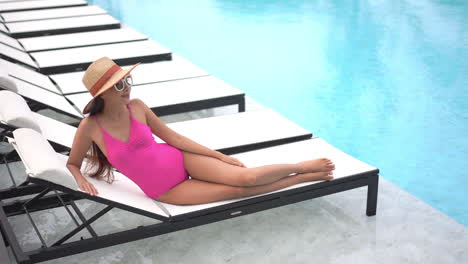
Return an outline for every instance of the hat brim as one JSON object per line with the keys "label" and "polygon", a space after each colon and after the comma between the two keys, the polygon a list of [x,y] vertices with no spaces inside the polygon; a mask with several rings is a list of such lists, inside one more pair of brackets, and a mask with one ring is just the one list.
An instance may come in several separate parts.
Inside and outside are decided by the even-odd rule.
{"label": "hat brim", "polygon": [[141,63],[138,63],[126,69],[123,69],[119,71],[112,75],[112,77],[105,83],[103,85],[96,93],[93,98],[89,101],[83,109],[82,112],[84,114],[88,114],[93,103],[94,99],[106,91],[111,88],[118,82],[132,71],[135,67],[139,65]]}

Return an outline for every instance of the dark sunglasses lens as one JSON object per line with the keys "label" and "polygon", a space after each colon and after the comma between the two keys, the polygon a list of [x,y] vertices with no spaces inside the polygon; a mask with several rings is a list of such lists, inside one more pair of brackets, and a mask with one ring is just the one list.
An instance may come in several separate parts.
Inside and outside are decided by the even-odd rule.
{"label": "dark sunglasses lens", "polygon": [[121,91],[124,89],[124,85],[122,81],[118,81],[120,82],[116,83],[115,88],[116,86],[116,90]]}

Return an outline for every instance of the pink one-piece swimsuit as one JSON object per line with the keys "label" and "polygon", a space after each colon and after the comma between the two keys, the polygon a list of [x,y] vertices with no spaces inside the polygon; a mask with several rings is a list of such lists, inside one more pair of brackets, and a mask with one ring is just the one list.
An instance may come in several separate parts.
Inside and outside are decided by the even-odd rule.
{"label": "pink one-piece swimsuit", "polygon": [[138,185],[145,194],[152,198],[156,198],[182,182],[188,179],[188,173],[184,166],[183,155],[180,150],[166,143],[157,143],[149,126],[134,119],[128,103],[127,107],[130,114],[130,130],[129,141],[126,142],[116,139],[106,132],[95,118],[102,132],[107,152],[108,161],[118,170]]}

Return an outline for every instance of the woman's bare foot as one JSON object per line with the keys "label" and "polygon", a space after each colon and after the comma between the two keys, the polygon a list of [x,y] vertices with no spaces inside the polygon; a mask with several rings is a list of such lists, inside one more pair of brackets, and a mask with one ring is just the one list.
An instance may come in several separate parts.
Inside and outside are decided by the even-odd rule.
{"label": "woman's bare foot", "polygon": [[317,159],[304,161],[297,163],[299,166],[299,170],[297,173],[320,172],[322,172],[331,171],[335,169],[335,168],[334,164],[329,159],[325,158],[321,158]]}
{"label": "woman's bare foot", "polygon": [[332,171],[329,171],[325,172],[319,172],[307,173],[297,174],[296,177],[300,177],[302,178],[304,182],[314,181],[325,180],[332,180],[333,178],[333,173]]}

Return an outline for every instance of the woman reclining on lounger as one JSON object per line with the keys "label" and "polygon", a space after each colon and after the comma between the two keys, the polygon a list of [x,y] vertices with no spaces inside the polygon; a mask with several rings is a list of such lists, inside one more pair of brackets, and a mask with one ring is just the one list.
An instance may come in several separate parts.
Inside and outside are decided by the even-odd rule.
{"label": "woman reclining on lounger", "polygon": [[[92,195],[97,195],[97,190],[80,172],[82,161],[90,148],[89,164],[93,170],[89,176],[112,181],[112,166],[137,184],[146,195],[159,201],[181,205],[206,203],[255,195],[270,192],[303,182],[332,179],[333,162],[324,158],[304,161],[296,164],[278,164],[247,168],[239,160],[203,146],[175,132],[168,127],[139,99],[129,100],[132,83],[131,72],[138,64],[124,70],[106,56],[90,64],[84,75],[83,83],[94,98],[84,107],[83,113],[90,115],[81,121],[76,133],[67,165],[82,190]],[[153,133],[163,140],[168,143],[156,143],[153,137]]]}

